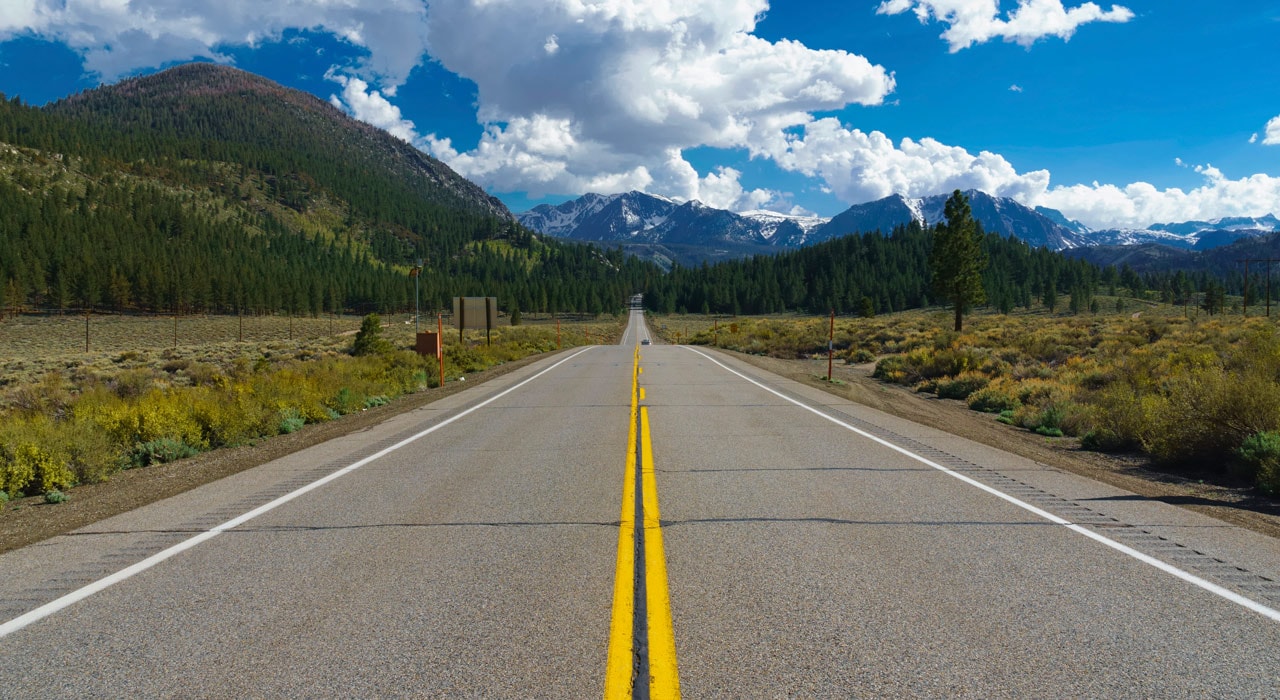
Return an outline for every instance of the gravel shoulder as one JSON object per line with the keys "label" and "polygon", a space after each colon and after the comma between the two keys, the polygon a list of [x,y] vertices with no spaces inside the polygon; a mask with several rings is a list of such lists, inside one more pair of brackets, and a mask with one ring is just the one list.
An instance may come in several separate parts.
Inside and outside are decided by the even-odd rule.
{"label": "gravel shoulder", "polygon": [[826,381],[827,360],[785,360],[720,350],[754,366],[901,418],[906,419],[1120,488],[1149,499],[1187,508],[1222,521],[1272,537],[1280,537],[1280,503],[1258,496],[1252,489],[1211,483],[1191,475],[1179,475],[1150,469],[1148,460],[1140,455],[1109,455],[1080,449],[1077,438],[1047,438],[1020,428],[997,423],[994,415],[971,411],[963,401],[940,399],[871,378],[875,363],[860,365],[835,365],[833,371],[834,384]]}
{"label": "gravel shoulder", "polygon": [[[969,410],[963,402],[939,399],[870,378],[873,365],[835,366],[833,375],[841,384],[825,382],[826,360],[786,360],[735,353],[729,353],[757,367],[887,413],[945,431],[1129,491],[1140,496],[1180,506],[1271,537],[1280,537],[1280,504],[1257,496],[1249,489],[1225,486],[1149,469],[1141,456],[1108,455],[1081,450],[1076,439],[1051,439],[996,422],[993,416]],[[468,376],[467,381],[402,397],[387,405],[242,447],[218,450],[173,463],[120,472],[104,483],[80,486],[71,491],[68,503],[47,506],[39,496],[12,501],[0,513],[0,552],[20,548],[275,460],[297,451],[363,429],[395,415],[415,409],[543,358],[540,354]]]}

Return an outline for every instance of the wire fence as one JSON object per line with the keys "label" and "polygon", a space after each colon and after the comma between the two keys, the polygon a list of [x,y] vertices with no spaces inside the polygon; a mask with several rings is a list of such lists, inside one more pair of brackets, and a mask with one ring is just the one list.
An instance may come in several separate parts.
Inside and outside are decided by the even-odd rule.
{"label": "wire fence", "polygon": [[[231,315],[134,312],[114,313],[91,309],[41,309],[25,308],[19,313],[8,313],[0,318],[0,358],[36,359],[49,356],[78,353],[121,352],[234,342],[253,343],[280,341],[295,341],[354,334],[360,327],[365,315],[348,313],[297,316],[280,313]],[[597,315],[581,313],[525,313],[521,319],[524,324],[591,322],[597,319]],[[408,332],[407,345],[413,345],[414,313],[397,312],[381,316],[384,326],[396,334]],[[423,309],[416,326],[423,331],[434,331],[440,315],[446,331],[454,329],[452,314]],[[502,313],[498,326],[508,326],[510,317]]]}
{"label": "wire fence", "polygon": [[352,332],[359,328],[362,317],[349,315],[295,316],[276,314],[250,314],[234,316],[138,313],[114,314],[75,309],[57,310],[28,309],[17,315],[7,315],[0,323],[0,357],[39,357],[52,354],[138,350],[215,343],[303,340]]}

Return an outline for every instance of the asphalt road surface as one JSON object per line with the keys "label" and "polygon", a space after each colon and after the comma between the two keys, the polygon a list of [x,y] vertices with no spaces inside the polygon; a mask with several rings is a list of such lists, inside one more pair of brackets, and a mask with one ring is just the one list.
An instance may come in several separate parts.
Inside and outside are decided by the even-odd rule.
{"label": "asphalt road surface", "polygon": [[[764,698],[949,697],[1277,697],[1280,688],[1280,548],[1275,540],[840,400],[701,348],[635,345],[648,333],[636,311],[624,345],[570,350],[360,432],[0,558],[0,697],[415,697],[588,698],[626,694],[637,672],[636,696]],[[663,628],[673,636],[673,650],[663,651]]]}

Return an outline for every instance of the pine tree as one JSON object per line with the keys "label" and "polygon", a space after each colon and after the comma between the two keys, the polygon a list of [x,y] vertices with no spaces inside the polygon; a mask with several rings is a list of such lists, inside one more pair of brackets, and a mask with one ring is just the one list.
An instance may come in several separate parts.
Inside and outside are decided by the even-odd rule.
{"label": "pine tree", "polygon": [[360,329],[355,337],[352,352],[356,356],[380,354],[392,351],[391,343],[381,336],[381,319],[375,312],[364,317]]}
{"label": "pine tree", "polygon": [[1206,285],[1204,292],[1204,298],[1200,307],[1211,316],[1223,310],[1225,303],[1225,292],[1223,286],[1220,282],[1213,280]]}
{"label": "pine tree", "polygon": [[985,302],[985,292],[982,282],[982,273],[987,263],[987,256],[982,247],[982,231],[973,216],[966,196],[957,188],[944,206],[945,224],[941,223],[936,227],[930,264],[933,274],[933,289],[938,296],[954,307],[954,331],[962,331],[963,313],[973,306]]}

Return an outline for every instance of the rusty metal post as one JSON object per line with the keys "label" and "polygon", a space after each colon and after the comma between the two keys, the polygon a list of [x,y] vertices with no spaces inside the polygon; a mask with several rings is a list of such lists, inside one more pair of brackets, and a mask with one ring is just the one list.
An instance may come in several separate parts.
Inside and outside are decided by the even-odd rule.
{"label": "rusty metal post", "polygon": [[830,316],[829,344],[828,351],[828,371],[827,380],[830,384],[832,378],[833,364],[833,347],[835,314],[834,309],[831,309]]}

